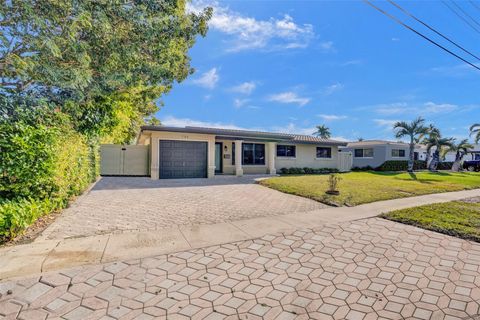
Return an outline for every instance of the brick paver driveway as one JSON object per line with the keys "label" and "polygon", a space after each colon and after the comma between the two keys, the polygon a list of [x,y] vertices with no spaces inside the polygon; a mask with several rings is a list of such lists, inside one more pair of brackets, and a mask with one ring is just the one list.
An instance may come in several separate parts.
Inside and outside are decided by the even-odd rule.
{"label": "brick paver driveway", "polygon": [[305,212],[327,207],[315,201],[279,192],[253,183],[255,176],[247,176],[240,178],[232,176],[218,176],[213,179],[196,179],[152,180],[148,178],[122,177],[103,177],[89,193],[68,209],[43,233],[43,238],[56,239],[114,232],[120,230],[143,230],[160,229],[180,225],[209,224],[265,216],[279,215],[298,212]]}
{"label": "brick paver driveway", "polygon": [[376,218],[372,218],[334,225],[329,225],[313,230],[307,229],[284,235],[271,235],[258,239],[130,261],[67,270],[38,277],[0,283],[0,318],[40,319],[60,317],[64,319],[261,319],[404,319],[478,319],[480,297],[480,244],[459,239]]}

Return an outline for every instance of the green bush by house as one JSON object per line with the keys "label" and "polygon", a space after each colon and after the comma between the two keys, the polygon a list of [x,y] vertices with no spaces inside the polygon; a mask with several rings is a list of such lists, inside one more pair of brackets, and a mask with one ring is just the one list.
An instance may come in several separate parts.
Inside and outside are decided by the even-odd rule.
{"label": "green bush by house", "polygon": [[68,117],[48,106],[20,106],[12,110],[7,114],[3,113],[0,122],[0,150],[2,155],[0,162],[0,242],[13,238],[39,217],[52,211],[65,207],[73,196],[80,194],[91,182],[95,180],[98,173],[98,154],[95,142],[87,140],[85,136],[75,131]]}
{"label": "green bush by house", "polygon": [[[408,167],[408,161],[404,160],[388,160],[390,161],[385,161],[382,165],[374,169],[377,171],[407,171]],[[426,163],[427,162],[419,160],[415,160],[417,161],[414,161],[414,170],[420,170],[427,169]]]}
{"label": "green bush by house", "polygon": [[[407,171],[408,167],[408,161],[404,160],[391,160],[383,162],[383,164],[375,168],[370,166],[360,167],[353,167],[351,171],[386,171],[384,172],[391,171]],[[427,168],[426,162],[421,160],[415,160],[414,163],[414,170],[426,170]],[[451,170],[453,162],[439,162],[437,168],[439,170]]]}

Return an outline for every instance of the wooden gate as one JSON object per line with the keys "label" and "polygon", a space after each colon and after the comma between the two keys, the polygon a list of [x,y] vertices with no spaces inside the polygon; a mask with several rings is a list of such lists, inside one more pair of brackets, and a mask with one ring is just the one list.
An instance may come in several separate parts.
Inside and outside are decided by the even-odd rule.
{"label": "wooden gate", "polygon": [[149,146],[141,145],[115,145],[108,144],[100,146],[100,174],[103,175],[130,176],[150,176],[149,163]]}

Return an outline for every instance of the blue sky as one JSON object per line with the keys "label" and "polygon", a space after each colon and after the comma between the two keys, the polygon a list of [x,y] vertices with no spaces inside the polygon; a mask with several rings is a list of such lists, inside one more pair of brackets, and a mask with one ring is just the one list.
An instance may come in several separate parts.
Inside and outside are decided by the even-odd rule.
{"label": "blue sky", "polygon": [[[308,134],[313,133],[315,125],[324,124],[330,127],[334,137],[350,140],[363,139],[393,139],[392,123],[398,120],[410,120],[420,115],[439,127],[445,136],[464,138],[468,136],[468,126],[475,122],[480,122],[480,72],[452,57],[386,17],[362,2],[334,1],[193,1],[189,10],[197,10],[206,5],[212,6],[215,12],[207,36],[199,39],[190,54],[196,72],[187,80],[174,86],[172,91],[162,98],[164,105],[156,115],[164,125],[184,126],[189,125],[253,129]],[[456,16],[441,2],[410,2],[397,2],[406,9],[480,56],[480,35]],[[429,36],[441,41],[426,29],[407,17],[387,2],[374,2]],[[480,10],[469,3],[456,1],[468,12],[480,22]]]}

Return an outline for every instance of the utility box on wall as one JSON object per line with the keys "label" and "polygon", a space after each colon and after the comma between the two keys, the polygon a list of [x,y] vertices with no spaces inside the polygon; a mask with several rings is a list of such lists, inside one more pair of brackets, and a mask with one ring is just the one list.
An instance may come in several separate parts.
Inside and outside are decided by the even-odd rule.
{"label": "utility box on wall", "polygon": [[130,176],[150,176],[149,163],[149,146],[141,145],[118,145],[106,144],[100,146],[100,174],[103,175]]}

